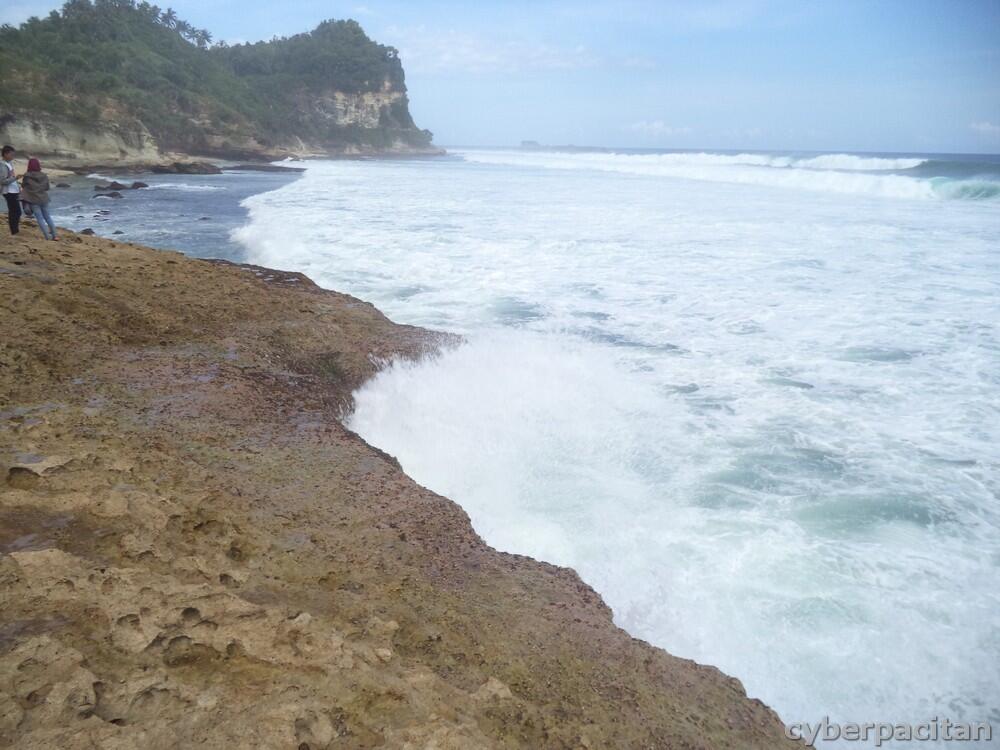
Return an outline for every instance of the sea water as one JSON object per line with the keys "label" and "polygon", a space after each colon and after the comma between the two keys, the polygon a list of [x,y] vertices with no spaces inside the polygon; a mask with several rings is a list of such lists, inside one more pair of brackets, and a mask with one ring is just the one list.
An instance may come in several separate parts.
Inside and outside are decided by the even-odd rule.
{"label": "sea water", "polygon": [[[124,242],[134,242],[163,249],[176,249],[197,257],[207,257],[241,261],[246,252],[242,244],[233,240],[230,233],[246,223],[246,211],[239,204],[248,197],[272,191],[295,180],[297,175],[289,173],[232,171],[214,175],[91,174],[84,176],[51,178],[51,183],[69,186],[50,190],[51,208],[56,225],[78,231],[92,229],[95,234]],[[149,185],[145,188],[118,191],[122,198],[109,198],[108,194],[95,191],[94,186],[107,184],[113,180],[130,186],[137,179]],[[27,232],[39,231],[30,227]]]}
{"label": "sea water", "polygon": [[244,201],[250,221],[233,235],[253,263],[305,272],[320,284],[368,299],[397,321],[462,333],[466,343],[417,364],[393,364],[358,392],[350,427],[398,459],[415,480],[461,504],[488,544],[573,568],[604,597],[622,628],[675,654],[720,667],[790,722],[855,722],[990,721],[1000,729],[1000,159],[898,155],[469,150],[431,161],[310,162],[302,180]]}

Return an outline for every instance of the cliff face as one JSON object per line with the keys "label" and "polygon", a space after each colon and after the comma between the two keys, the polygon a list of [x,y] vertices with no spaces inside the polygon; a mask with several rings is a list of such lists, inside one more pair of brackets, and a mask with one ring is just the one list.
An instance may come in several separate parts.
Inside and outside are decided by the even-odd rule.
{"label": "cliff face", "polygon": [[45,114],[16,113],[0,117],[0,142],[14,144],[23,153],[41,157],[60,165],[71,166],[118,163],[125,165],[159,163],[163,157],[155,139],[140,122],[120,125],[103,122],[85,124]]}
{"label": "cliff face", "polygon": [[616,629],[607,606],[571,571],[491,549],[475,534],[461,508],[410,481],[394,460],[343,428],[336,418],[379,357],[417,356],[447,339],[391,322],[362,301],[319,289],[301,275],[215,263],[64,232],[62,243],[42,242],[29,229],[0,248],[0,345],[0,745],[39,748],[354,748],[529,749],[666,748],[764,750],[792,747],[774,714],[718,670],[673,657]]}
{"label": "cliff face", "polygon": [[33,112],[13,112],[0,117],[0,142],[15,144],[21,153],[39,157],[60,167],[78,168],[90,165],[138,166],[172,162],[181,153],[197,156],[236,159],[268,159],[370,153],[418,154],[439,152],[434,147],[414,145],[406,134],[416,130],[409,115],[406,93],[397,91],[351,93],[329,90],[319,95],[301,95],[298,115],[312,125],[305,137],[287,136],[278,141],[264,140],[239,128],[227,128],[206,118],[194,120],[183,142],[163,147],[141,121],[124,118],[119,122],[109,119],[91,122],[76,121],[45,113]]}
{"label": "cliff face", "polygon": [[[316,96],[303,95],[301,103],[302,111],[309,117],[321,120],[338,127],[355,127],[367,129],[376,129],[384,124],[396,128],[413,127],[407,111],[407,100],[405,92],[393,90],[387,85],[382,91],[350,94],[334,90],[328,90]],[[406,113],[407,123],[400,123],[393,113],[401,108]]]}

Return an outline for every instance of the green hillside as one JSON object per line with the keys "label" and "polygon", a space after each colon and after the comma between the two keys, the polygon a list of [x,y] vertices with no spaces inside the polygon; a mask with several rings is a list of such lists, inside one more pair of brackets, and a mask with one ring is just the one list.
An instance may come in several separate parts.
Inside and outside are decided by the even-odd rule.
{"label": "green hillside", "polygon": [[[0,61],[6,82],[0,89],[0,113],[25,112],[62,117],[82,123],[100,120],[141,121],[162,147],[195,152],[211,151],[209,136],[256,139],[262,144],[277,144],[294,139],[334,146],[356,144],[378,147],[397,139],[415,147],[429,145],[431,134],[416,128],[408,111],[403,70],[396,49],[372,42],[355,21],[326,21],[311,32],[267,42],[234,46],[212,45],[211,33],[191,27],[171,10],[132,0],[72,0],[43,19],[33,18],[18,27],[0,27]],[[337,123],[314,103],[334,92],[353,94],[391,91],[399,94],[373,127]]]}

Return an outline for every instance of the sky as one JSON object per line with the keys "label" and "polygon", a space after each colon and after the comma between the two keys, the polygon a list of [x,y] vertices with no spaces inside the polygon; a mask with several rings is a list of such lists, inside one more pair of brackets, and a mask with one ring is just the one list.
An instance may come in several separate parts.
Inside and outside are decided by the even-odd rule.
{"label": "sky", "polygon": [[[176,0],[171,4],[181,17],[233,44],[308,31],[325,18],[355,18],[374,40],[400,49],[416,124],[433,131],[438,145],[513,146],[526,139],[548,144],[616,147],[1000,153],[1000,0],[665,0],[490,2],[403,2],[312,0]],[[0,7],[0,23],[17,23],[61,5],[57,2],[9,0]]]}

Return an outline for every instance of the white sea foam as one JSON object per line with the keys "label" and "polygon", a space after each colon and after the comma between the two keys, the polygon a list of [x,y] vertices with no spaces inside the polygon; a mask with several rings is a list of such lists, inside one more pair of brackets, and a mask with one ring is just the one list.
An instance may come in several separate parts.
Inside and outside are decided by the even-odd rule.
{"label": "white sea foam", "polygon": [[542,151],[534,149],[526,151],[490,151],[476,150],[459,152],[474,160],[505,157],[513,159],[513,163],[526,163],[537,162],[541,159],[556,157],[560,159],[592,164],[604,164],[611,160],[634,166],[658,167],[751,166],[781,168],[827,169],[849,171],[896,171],[914,168],[926,162],[923,158],[893,158],[844,154],[828,154],[813,156],[797,156],[760,153],[722,153],[688,152],[653,153],[566,151]]}
{"label": "white sea foam", "polygon": [[[392,366],[360,391],[351,426],[396,457],[416,480],[458,501],[490,544],[574,567],[610,602],[619,625],[674,653],[721,667],[790,721],[924,721],[936,716],[1000,722],[1000,530],[1000,408],[1000,255],[1000,206],[993,201],[870,200],[867,194],[786,189],[783,185],[694,180],[615,169],[551,169],[544,154],[535,163],[431,162],[311,163],[300,182],[246,202],[252,221],[238,233],[253,263],[305,271],[321,284],[369,299],[397,320],[463,332],[470,343],[420,364]],[[767,170],[811,176],[812,169]]]}
{"label": "white sea foam", "polygon": [[758,154],[667,153],[663,154],[516,151],[508,150],[465,150],[456,152],[469,162],[535,169],[581,170],[615,172],[652,177],[660,177],[851,194],[888,198],[929,199],[954,196],[955,192],[941,191],[935,181],[887,172],[912,168],[924,163],[923,159],[870,157],[836,154],[804,158]]}
{"label": "white sea foam", "polygon": [[[849,154],[828,154],[812,157],[794,158],[788,166],[813,169],[853,170],[868,171],[894,171],[911,169],[926,163],[927,159],[917,158],[892,158],[865,156]],[[777,163],[773,166],[782,166]]]}
{"label": "white sea foam", "polygon": [[[154,183],[143,189],[150,190],[178,190],[198,192],[201,191],[217,191],[226,190],[225,186],[189,183],[173,182]],[[111,177],[97,173],[87,174],[87,179],[99,180],[105,182],[120,181],[120,178]]]}
{"label": "white sea foam", "polygon": [[185,183],[176,183],[169,182],[165,183],[157,183],[149,184],[145,190],[177,190],[195,192],[203,192],[222,191],[227,189],[226,187],[217,185],[212,185]]}
{"label": "white sea foam", "polygon": [[396,365],[360,390],[351,428],[402,460],[405,470],[425,485],[460,501],[478,530],[492,545],[575,568],[614,608],[616,622],[637,636],[740,677],[752,696],[762,697],[790,721],[831,715],[846,723],[883,715],[910,722],[956,710],[975,712],[975,700],[996,695],[997,677],[984,671],[982,662],[996,658],[996,515],[972,468],[940,467],[925,477],[927,456],[913,455],[905,427],[883,436],[861,410],[838,414],[839,426],[827,425],[836,401],[795,385],[766,386],[734,371],[715,376],[687,358],[679,360],[672,374],[683,388],[690,378],[699,391],[666,395],[657,379],[622,372],[611,353],[583,343],[515,333],[474,335],[471,343],[423,365]]}

